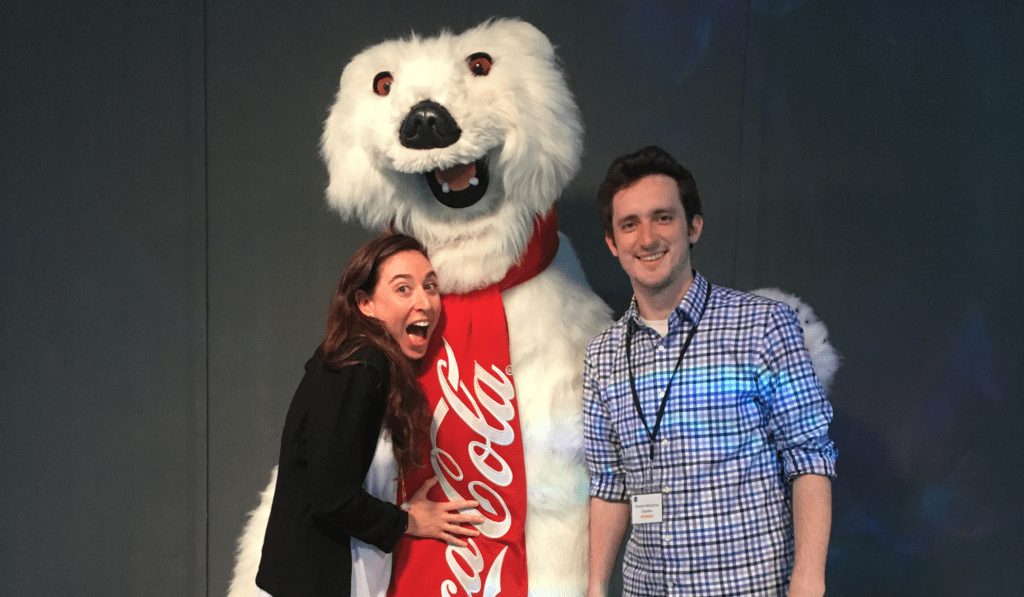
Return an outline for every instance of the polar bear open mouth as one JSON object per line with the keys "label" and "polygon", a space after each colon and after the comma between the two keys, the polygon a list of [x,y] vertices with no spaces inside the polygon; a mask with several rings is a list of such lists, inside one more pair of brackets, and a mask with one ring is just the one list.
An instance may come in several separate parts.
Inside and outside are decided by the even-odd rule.
{"label": "polar bear open mouth", "polygon": [[424,174],[431,191],[436,199],[445,206],[458,209],[474,205],[483,197],[487,190],[489,179],[486,158],[481,158],[473,162],[464,164],[459,164],[447,169],[437,168]]}

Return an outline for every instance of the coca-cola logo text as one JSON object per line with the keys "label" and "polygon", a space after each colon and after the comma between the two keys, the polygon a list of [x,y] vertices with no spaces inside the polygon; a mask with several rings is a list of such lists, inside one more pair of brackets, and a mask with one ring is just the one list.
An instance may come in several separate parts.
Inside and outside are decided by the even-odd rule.
{"label": "coca-cola logo text", "polygon": [[[443,396],[434,410],[431,434],[431,464],[440,486],[448,500],[474,499],[481,505],[477,511],[486,521],[477,526],[483,536],[494,538],[503,537],[511,527],[512,521],[509,508],[497,488],[509,487],[514,477],[512,469],[501,451],[514,443],[517,427],[515,423],[515,389],[513,383],[502,369],[492,364],[489,371],[474,360],[472,392],[462,380],[458,362],[448,341],[442,337],[446,356],[437,361],[436,373]],[[455,578],[443,581],[440,595],[450,597],[461,587],[468,595],[478,594],[482,587],[486,595],[500,594],[501,569],[507,546],[494,558],[483,587],[480,576],[487,564],[474,538],[469,538],[467,547],[447,546],[446,561]],[[463,495],[454,485],[464,483],[466,476],[455,457],[438,445],[438,435],[450,413],[454,413],[462,423],[478,437],[465,444],[466,456],[475,469],[465,487],[468,497]]]}

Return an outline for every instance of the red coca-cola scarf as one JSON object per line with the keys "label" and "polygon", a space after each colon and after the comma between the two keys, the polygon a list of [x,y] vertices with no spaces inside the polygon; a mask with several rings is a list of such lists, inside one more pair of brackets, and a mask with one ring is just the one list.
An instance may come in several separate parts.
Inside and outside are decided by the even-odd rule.
{"label": "red coca-cola scarf", "polygon": [[471,499],[480,502],[479,512],[486,520],[478,537],[468,539],[466,548],[456,548],[437,540],[404,536],[396,547],[392,580],[388,594],[393,597],[447,596],[526,597],[528,588],[525,531],[527,506],[525,469],[518,403],[512,376],[507,325],[500,292],[540,274],[552,261],[558,249],[557,220],[554,210],[538,219],[524,255],[500,282],[465,295],[446,295],[442,298],[443,312],[418,378],[433,416],[429,450],[420,448],[426,466],[403,472],[400,500],[405,500],[433,475],[439,481],[427,494],[434,501]]}

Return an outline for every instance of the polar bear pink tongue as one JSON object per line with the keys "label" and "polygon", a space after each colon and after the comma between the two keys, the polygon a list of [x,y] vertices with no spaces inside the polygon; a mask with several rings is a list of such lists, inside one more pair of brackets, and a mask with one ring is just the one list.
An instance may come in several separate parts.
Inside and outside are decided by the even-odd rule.
{"label": "polar bear pink tongue", "polygon": [[434,173],[438,182],[442,184],[446,183],[451,190],[456,191],[460,191],[464,190],[470,186],[470,179],[476,176],[476,167],[475,163],[457,165],[447,170],[436,169]]}

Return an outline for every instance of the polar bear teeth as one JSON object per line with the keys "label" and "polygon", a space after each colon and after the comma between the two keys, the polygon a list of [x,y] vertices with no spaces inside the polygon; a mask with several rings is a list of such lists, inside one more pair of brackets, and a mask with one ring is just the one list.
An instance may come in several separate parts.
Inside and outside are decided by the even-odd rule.
{"label": "polar bear teeth", "polygon": [[482,158],[472,162],[461,164],[457,164],[447,168],[439,168],[423,173],[434,198],[443,205],[450,208],[458,209],[468,207],[477,203],[486,194],[488,186],[488,170],[486,158]]}
{"label": "polar bear teeth", "polygon": [[464,164],[458,164],[446,169],[440,168],[435,169],[434,174],[438,182],[442,184],[442,189],[450,189],[442,191],[446,193],[450,190],[460,191],[465,189],[472,185],[470,178],[477,178],[477,170],[475,162],[471,162]]}
{"label": "polar bear teeth", "polygon": [[[480,179],[474,176],[468,179],[468,185],[475,187],[480,184]],[[447,194],[451,191],[450,183],[445,182],[441,184],[442,193]]]}

